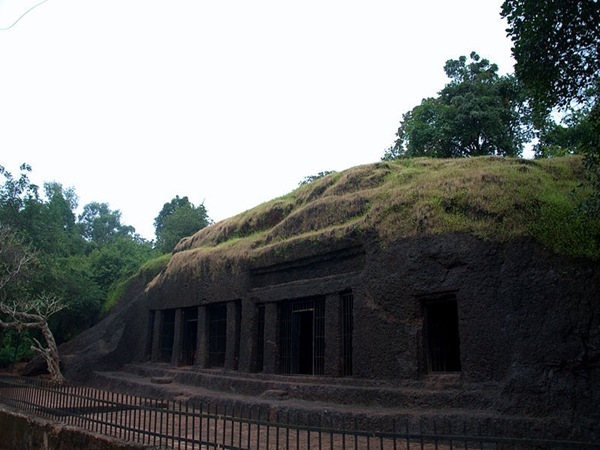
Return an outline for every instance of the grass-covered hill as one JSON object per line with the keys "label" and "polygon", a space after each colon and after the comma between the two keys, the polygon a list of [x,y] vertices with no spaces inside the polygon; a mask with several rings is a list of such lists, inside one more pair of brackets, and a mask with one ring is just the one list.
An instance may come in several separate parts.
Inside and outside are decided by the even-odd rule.
{"label": "grass-covered hill", "polygon": [[468,233],[482,239],[503,242],[517,237],[530,236],[557,254],[600,260],[600,222],[573,213],[586,192],[578,187],[586,176],[580,157],[571,157],[537,160],[529,160],[492,157],[478,157],[465,159],[414,159],[377,163],[355,167],[342,172],[332,174],[300,187],[288,194],[265,203],[243,213],[215,224],[182,241],[175,250],[179,257],[204,259],[224,255],[226,259],[253,258],[266,251],[272,252],[291,243],[308,240],[316,243],[323,238],[334,239],[357,233],[370,233],[384,246],[396,240],[428,234]]}

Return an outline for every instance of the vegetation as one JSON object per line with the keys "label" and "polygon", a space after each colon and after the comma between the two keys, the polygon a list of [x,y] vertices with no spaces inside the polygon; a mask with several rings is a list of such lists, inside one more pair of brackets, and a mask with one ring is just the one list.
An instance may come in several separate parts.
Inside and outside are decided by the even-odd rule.
{"label": "vegetation", "polygon": [[[38,187],[30,182],[28,177],[31,167],[24,163],[17,178],[0,166],[0,173],[4,181],[0,185],[0,229],[12,236],[0,243],[0,255],[6,256],[10,248],[22,248],[29,255],[22,267],[31,269],[19,271],[19,277],[10,277],[12,283],[2,284],[0,291],[0,320],[3,330],[0,334],[0,363],[5,365],[17,358],[32,354],[29,348],[42,348],[36,342],[42,340],[51,329],[51,337],[59,344],[71,339],[80,332],[92,326],[117,303],[131,278],[139,274],[146,279],[166,265],[169,256],[161,257],[161,252],[150,242],[137,235],[134,228],[122,223],[120,210],[111,210],[107,203],[93,202],[85,205],[77,217],[78,198],[73,188],[65,188],[59,183],[45,183],[42,196]],[[179,208],[173,217],[169,217],[163,232],[174,234],[168,230],[177,229],[178,212],[187,208]],[[7,262],[2,260],[3,276],[9,273]],[[186,215],[180,214],[185,225]],[[20,246],[9,246],[16,241]],[[198,230],[185,230],[191,234]]]}
{"label": "vegetation", "polygon": [[45,341],[45,345],[34,337],[30,349],[41,356],[45,361],[53,381],[61,383],[64,381],[60,368],[58,350],[54,336],[49,327],[48,318],[64,309],[65,305],[62,299],[45,293],[34,295],[30,294],[25,283],[31,266],[36,263],[36,254],[16,236],[8,226],[0,224],[0,329],[10,329],[19,332],[26,330],[36,330],[41,333]]}
{"label": "vegetation", "polygon": [[[513,53],[516,61],[515,74],[527,89],[535,114],[536,124],[541,132],[541,145],[537,156],[554,156],[566,153],[582,153],[587,171],[586,186],[591,187],[590,195],[581,203],[589,219],[597,220],[600,213],[600,105],[598,99],[600,91],[600,8],[597,0],[566,0],[558,2],[530,0],[506,0],[502,7],[502,16],[507,19],[509,26],[507,32],[514,44]],[[564,125],[556,125],[549,114],[553,108],[566,114]]]}
{"label": "vegetation", "polygon": [[521,156],[524,144],[533,137],[526,105],[526,98],[523,87],[512,75],[498,76],[498,67],[472,51],[469,62],[464,55],[457,60],[448,60],[443,68],[451,81],[440,92],[438,97],[423,99],[422,103],[403,115],[402,121],[397,133],[398,138],[393,147],[387,150],[382,159],[389,160],[400,158],[428,156],[442,158],[491,155],[508,156]]}
{"label": "vegetation", "polygon": [[156,246],[159,251],[163,253],[167,253],[171,252],[182,238],[192,235],[199,230],[209,225],[211,221],[203,204],[196,207],[189,200],[187,196],[182,198],[177,196],[168,203],[165,203],[159,214],[155,219],[154,223],[156,232]]}
{"label": "vegetation", "polygon": [[174,273],[199,263],[214,271],[227,267],[234,271],[236,261],[253,260],[267,254],[275,254],[285,258],[287,250],[301,242],[311,242],[317,245],[327,239],[342,239],[349,236],[367,233],[386,247],[396,240],[436,234],[467,233],[482,239],[502,242],[519,237],[531,237],[556,253],[573,257],[600,258],[600,225],[596,222],[583,220],[572,213],[574,207],[587,192],[576,189],[585,173],[581,158],[576,156],[533,161],[489,156],[464,159],[412,158],[361,166],[329,175],[299,187],[295,191],[205,229],[180,244],[166,272]]}

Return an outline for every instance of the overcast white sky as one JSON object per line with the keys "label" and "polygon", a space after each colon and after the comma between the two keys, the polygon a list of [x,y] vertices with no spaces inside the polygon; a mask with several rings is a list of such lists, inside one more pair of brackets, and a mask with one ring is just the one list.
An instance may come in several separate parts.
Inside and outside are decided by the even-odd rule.
{"label": "overcast white sky", "polygon": [[[27,162],[34,168],[29,178],[39,185],[51,180],[76,189],[81,207],[92,201],[106,202],[122,212],[122,221],[150,240],[154,238],[153,218],[174,195],[188,196],[195,205],[204,202],[210,217],[217,222],[292,191],[305,176],[377,161],[394,141],[401,115],[420,103],[422,98],[435,95],[448,81],[443,71],[444,62],[475,51],[499,65],[501,73],[512,72],[511,44],[505,33],[506,23],[499,16],[502,0],[348,0],[256,1],[152,0],[47,0],[20,19],[12,28],[0,32],[0,163],[17,176],[20,163]],[[8,28],[34,0],[0,0],[0,28]]]}

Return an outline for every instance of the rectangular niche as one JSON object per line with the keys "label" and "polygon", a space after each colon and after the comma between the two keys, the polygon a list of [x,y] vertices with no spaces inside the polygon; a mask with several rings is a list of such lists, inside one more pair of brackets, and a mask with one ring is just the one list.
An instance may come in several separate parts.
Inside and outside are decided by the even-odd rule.
{"label": "rectangular niche", "polygon": [[457,372],[461,371],[459,330],[457,301],[455,295],[448,295],[438,298],[424,301],[425,319],[425,326],[428,372]]}

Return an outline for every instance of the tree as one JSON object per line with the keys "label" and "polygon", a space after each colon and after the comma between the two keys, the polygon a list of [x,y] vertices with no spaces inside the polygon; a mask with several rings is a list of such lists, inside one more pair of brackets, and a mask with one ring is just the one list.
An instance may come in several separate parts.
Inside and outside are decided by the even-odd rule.
{"label": "tree", "polygon": [[[577,130],[569,137],[575,140],[577,151],[585,154],[584,161],[588,174],[588,186],[592,187],[593,193],[583,204],[583,208],[592,217],[600,216],[600,105],[598,99],[600,92],[600,5],[597,0],[562,0],[558,1],[520,0],[507,0],[503,3],[501,14],[508,21],[507,33],[514,43],[513,54],[516,61],[515,68],[516,75],[530,93],[535,111],[536,125],[541,128],[547,123],[548,113],[554,108],[569,114],[575,109],[586,110],[584,117],[576,121]],[[554,128],[549,139],[554,139],[561,131]]]}
{"label": "tree", "polygon": [[154,221],[156,238],[156,248],[163,253],[171,252],[182,238],[193,235],[199,230],[211,224],[212,223],[203,204],[196,207],[189,200],[187,196],[181,198],[177,195],[171,202],[164,204],[162,209]]}
{"label": "tree", "polygon": [[574,101],[581,102],[587,98],[589,89],[596,89],[600,71],[600,6],[597,0],[562,0],[558,1],[538,0],[507,0],[503,3],[501,15],[508,20],[509,27],[507,33],[514,43],[513,54],[516,61],[515,74],[529,89],[537,105],[544,108],[567,107]]}
{"label": "tree", "polygon": [[4,175],[5,181],[0,187],[0,222],[15,227],[20,227],[20,212],[29,204],[33,202],[39,202],[38,186],[30,183],[27,173],[31,171],[31,166],[25,163],[20,166],[21,174],[18,179],[14,179],[11,173],[6,170],[3,166],[0,166],[0,174]]}
{"label": "tree", "polygon": [[46,342],[45,346],[41,344],[39,340],[34,339],[35,345],[31,345],[31,350],[40,355],[46,363],[53,381],[61,383],[65,380],[61,373],[59,362],[59,355],[57,345],[48,323],[50,317],[66,307],[61,298],[51,295],[43,294],[32,297],[27,292],[26,287],[19,286],[19,282],[25,275],[29,265],[35,262],[35,254],[21,241],[17,238],[9,227],[0,225],[0,328],[14,329],[20,332],[27,329],[35,329],[40,331]]}
{"label": "tree", "polygon": [[121,212],[117,210],[112,211],[107,203],[92,202],[84,206],[83,211],[79,217],[79,222],[82,228],[82,233],[85,239],[96,244],[105,244],[111,239],[117,236],[131,236],[136,232],[133,227],[121,224]]}
{"label": "tree", "polygon": [[451,81],[439,93],[438,97],[425,99],[417,106],[403,115],[394,147],[388,149],[382,159],[387,160],[399,157],[410,157],[423,156],[448,158],[487,155],[518,156],[522,153],[524,144],[530,140],[532,136],[528,118],[525,95],[521,86],[513,76],[498,76],[498,66],[481,57],[472,51],[469,62],[464,55],[457,60],[448,60],[443,68]]}

